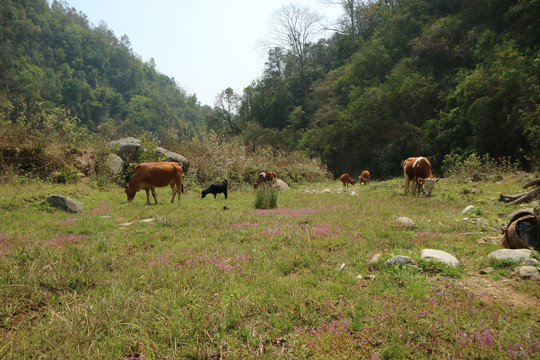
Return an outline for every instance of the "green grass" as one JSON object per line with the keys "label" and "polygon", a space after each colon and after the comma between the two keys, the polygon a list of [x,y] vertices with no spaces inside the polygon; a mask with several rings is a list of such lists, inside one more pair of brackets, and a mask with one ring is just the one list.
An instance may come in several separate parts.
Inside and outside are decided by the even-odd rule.
{"label": "green grass", "polygon": [[[516,209],[496,201],[500,192],[517,193],[522,185],[512,178],[502,184],[482,183],[480,192],[463,192],[463,182],[444,179],[437,184],[433,198],[404,196],[400,179],[343,189],[339,183],[307,184],[281,192],[277,209],[255,210],[256,193],[251,189],[231,191],[228,199],[200,198],[200,189],[189,189],[178,204],[170,204],[170,188],[157,188],[158,205],[146,205],[145,192],[139,192],[130,206],[121,187],[86,184],[4,184],[0,189],[0,345],[1,359],[50,358],[162,359],[257,358],[354,358],[361,359],[540,358],[538,308],[519,311],[489,296],[471,292],[462,285],[464,279],[490,264],[486,256],[501,245],[477,242],[479,237],[497,235],[508,215]],[[50,208],[44,201],[49,194],[62,194],[83,202],[84,212],[72,215]],[[457,269],[420,261],[420,251],[424,248],[440,249],[455,255],[461,263]],[[373,267],[367,263],[376,252],[384,259],[396,254],[413,257],[420,265],[417,269],[383,268],[382,261]],[[539,286],[523,282],[513,290],[532,297],[540,296]],[[397,227],[394,220],[402,215],[412,218],[417,226],[407,229]],[[471,204],[482,208],[477,213],[462,215],[461,210]],[[498,279],[508,278],[505,264],[498,264]]]}

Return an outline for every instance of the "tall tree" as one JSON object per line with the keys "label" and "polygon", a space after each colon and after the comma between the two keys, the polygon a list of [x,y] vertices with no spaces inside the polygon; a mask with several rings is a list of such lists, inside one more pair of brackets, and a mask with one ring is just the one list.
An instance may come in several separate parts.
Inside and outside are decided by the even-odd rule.
{"label": "tall tree", "polygon": [[277,10],[273,16],[273,38],[269,41],[270,48],[282,48],[292,54],[295,60],[299,75],[303,94],[303,106],[307,103],[309,89],[306,74],[306,66],[309,54],[310,44],[315,40],[317,35],[322,31],[321,20],[321,16],[307,7],[303,7],[293,4],[289,4]]}

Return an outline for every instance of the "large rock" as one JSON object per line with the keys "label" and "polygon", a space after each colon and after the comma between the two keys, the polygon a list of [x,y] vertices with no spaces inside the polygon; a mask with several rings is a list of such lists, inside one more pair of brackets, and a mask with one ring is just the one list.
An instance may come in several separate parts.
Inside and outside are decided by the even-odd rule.
{"label": "large rock", "polygon": [[52,207],[58,208],[68,212],[78,213],[83,211],[82,205],[80,202],[71,198],[59,195],[51,195],[47,197],[47,200]]}
{"label": "large rock", "polygon": [[159,154],[167,158],[166,159],[165,161],[172,162],[177,162],[182,164],[182,169],[184,174],[188,173],[189,166],[189,162],[185,157],[181,155],[168,150],[161,147],[157,147],[156,150]]}
{"label": "large rock", "polygon": [[137,154],[141,146],[141,140],[131,137],[127,137],[109,142],[106,145],[114,149],[115,154],[117,155],[125,161],[129,161],[137,159]]}
{"label": "large rock", "polygon": [[507,260],[512,261],[518,263],[522,263],[527,259],[531,257],[532,251],[529,249],[501,249],[493,252],[488,255],[488,259]]}
{"label": "large rock", "polygon": [[[138,153],[141,147],[141,140],[132,137],[128,137],[109,142],[106,145],[114,149],[115,154],[125,161],[132,161],[137,159]],[[189,161],[183,156],[179,154],[173,152],[161,147],[156,147],[156,152],[161,156],[166,158],[162,161],[173,162],[177,162],[181,164],[183,169],[184,174],[188,172],[189,166]]]}
{"label": "large rock", "polygon": [[290,188],[288,187],[290,186],[281,179],[278,179],[277,178],[276,183],[277,188],[282,189]]}
{"label": "large rock", "polygon": [[109,170],[114,177],[118,176],[122,173],[124,161],[123,162],[122,158],[115,154],[110,154],[107,159],[106,161],[106,165]]}
{"label": "large rock", "polygon": [[459,265],[459,261],[452,255],[446,252],[440,250],[430,249],[423,249],[421,252],[421,258],[424,259],[434,261],[441,262],[449,266],[455,267]]}

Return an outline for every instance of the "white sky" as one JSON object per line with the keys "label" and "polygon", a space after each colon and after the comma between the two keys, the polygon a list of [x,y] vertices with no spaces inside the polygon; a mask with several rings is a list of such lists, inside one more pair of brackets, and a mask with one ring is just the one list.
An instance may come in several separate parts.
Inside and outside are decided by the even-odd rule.
{"label": "white sky", "polygon": [[[291,0],[106,0],[66,0],[69,6],[87,15],[89,22],[97,27],[102,20],[118,39],[125,34],[129,38],[133,52],[141,57],[145,63],[153,57],[158,71],[172,78],[190,94],[196,94],[199,102],[213,107],[216,95],[230,86],[238,94],[243,94],[243,89],[262,75],[267,51],[256,46],[258,42],[269,38],[270,21],[275,11],[285,5],[289,4]],[[332,22],[343,13],[339,5],[328,6],[323,5],[321,0],[295,0],[295,4],[309,7]]]}

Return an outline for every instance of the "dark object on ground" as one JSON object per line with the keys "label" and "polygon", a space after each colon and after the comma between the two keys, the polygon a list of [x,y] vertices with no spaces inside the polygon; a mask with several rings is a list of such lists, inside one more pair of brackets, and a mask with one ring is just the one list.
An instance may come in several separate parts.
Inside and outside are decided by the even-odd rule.
{"label": "dark object on ground", "polygon": [[540,251],[540,218],[539,218],[529,211],[524,210],[514,213],[507,227],[503,230],[502,245],[507,248],[513,249],[528,248],[533,248]]}
{"label": "dark object on ground", "polygon": [[215,199],[217,195],[219,193],[223,193],[225,197],[226,200],[228,196],[227,193],[227,189],[228,185],[227,180],[223,180],[215,183],[211,185],[208,189],[202,191],[202,199],[203,197],[204,199],[207,194],[213,194]]}

